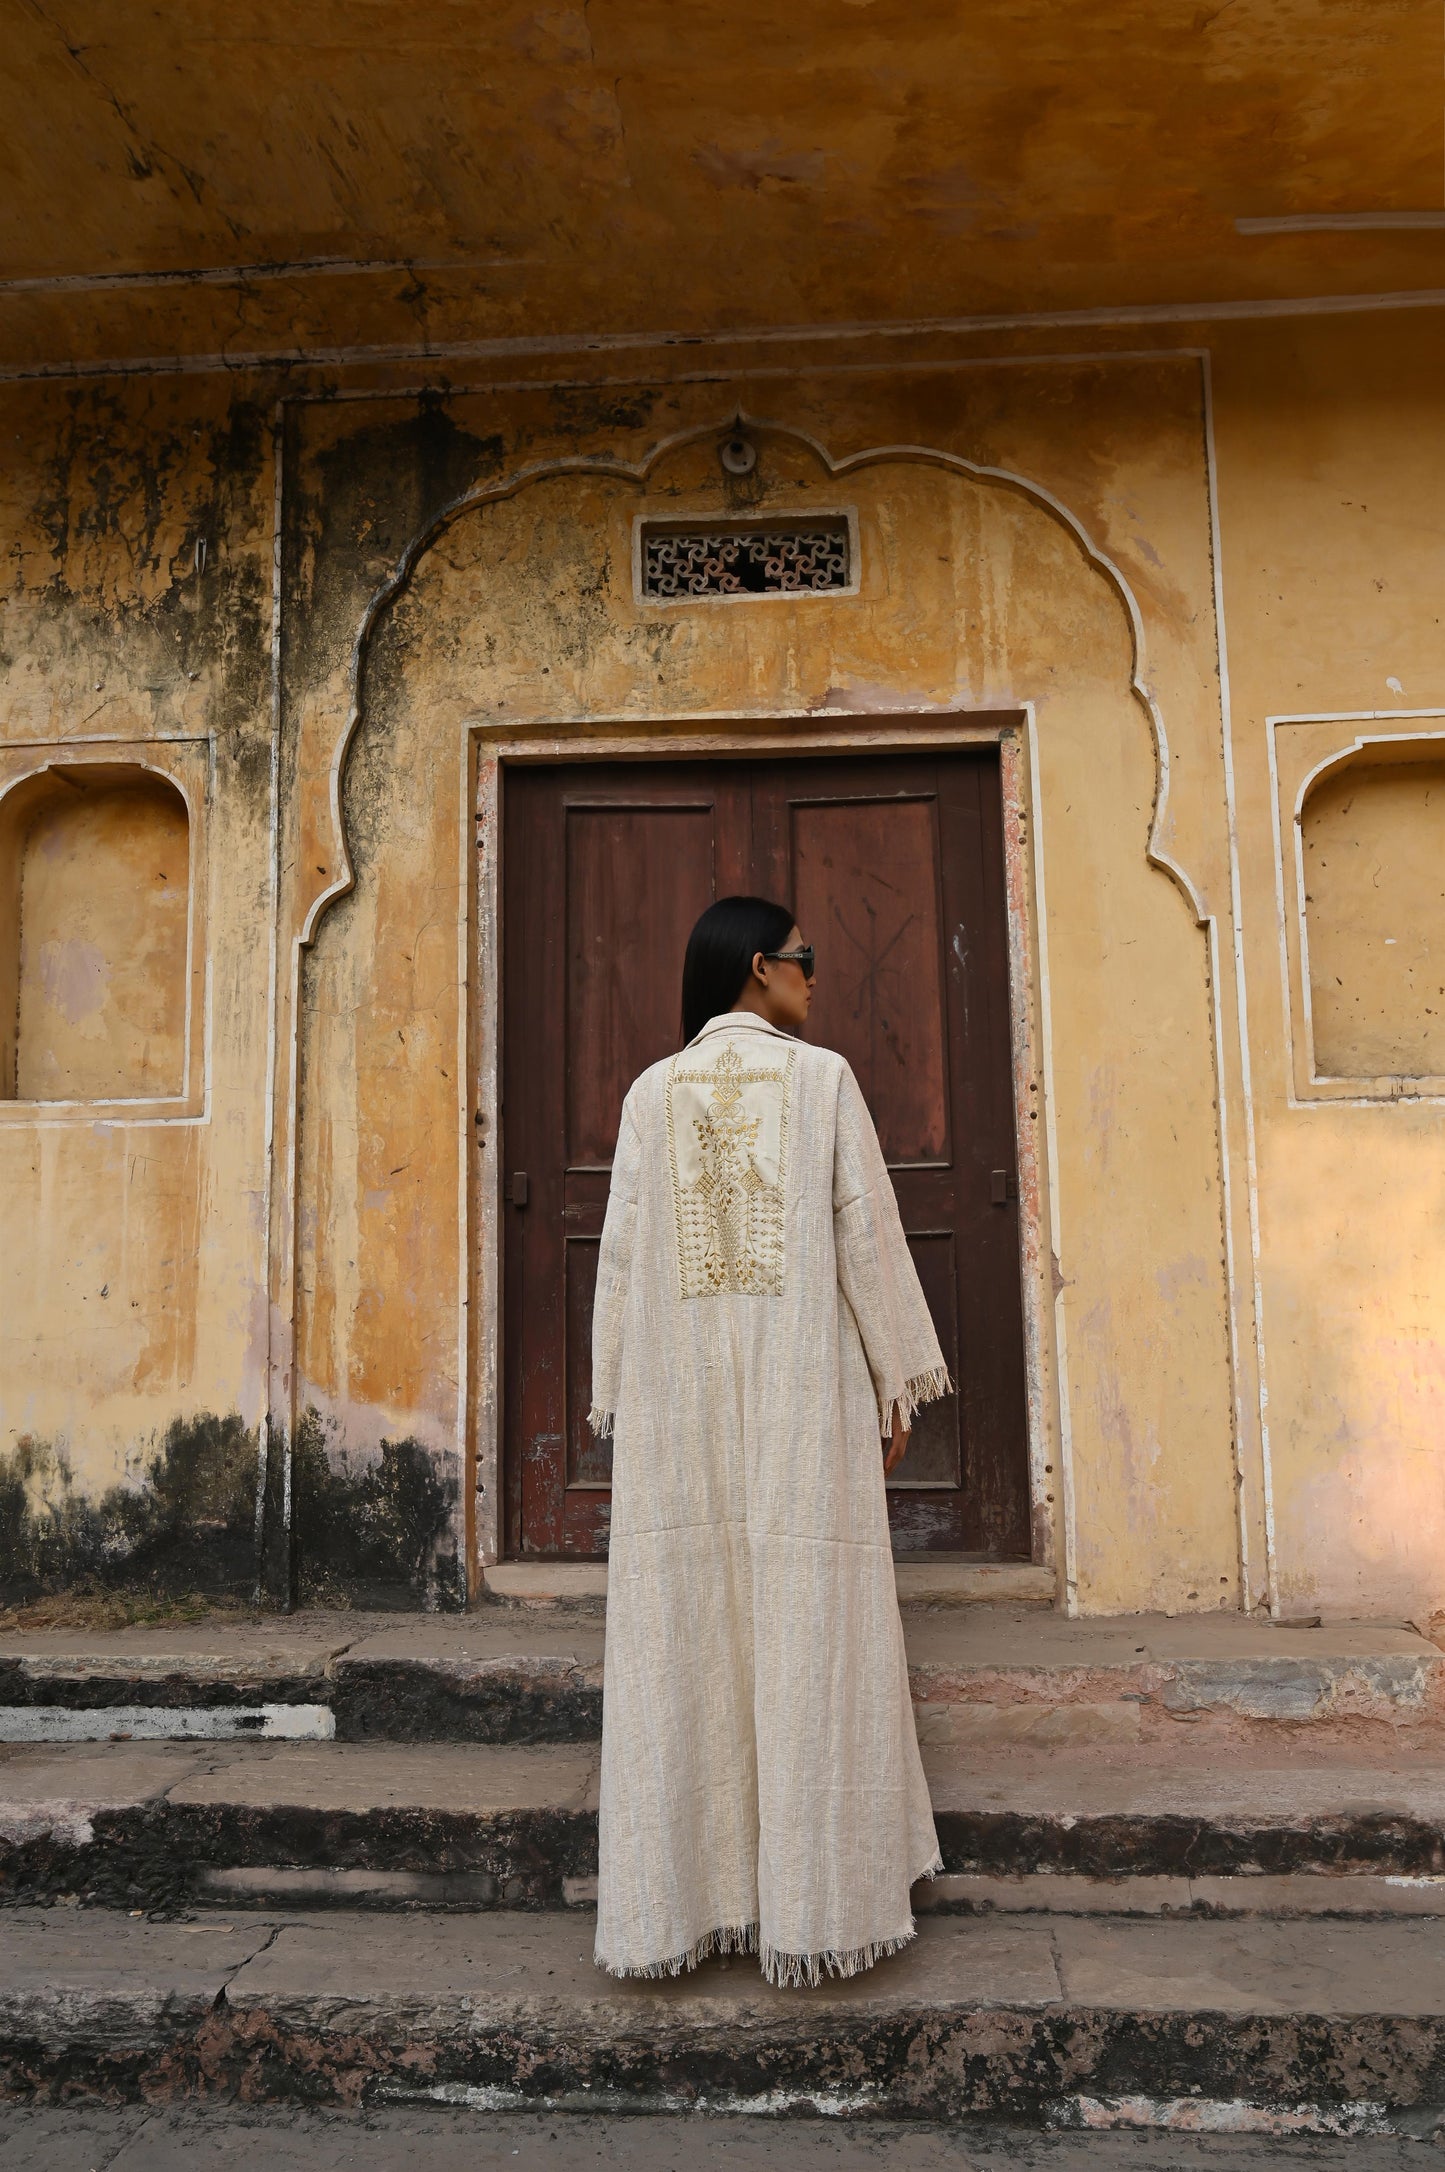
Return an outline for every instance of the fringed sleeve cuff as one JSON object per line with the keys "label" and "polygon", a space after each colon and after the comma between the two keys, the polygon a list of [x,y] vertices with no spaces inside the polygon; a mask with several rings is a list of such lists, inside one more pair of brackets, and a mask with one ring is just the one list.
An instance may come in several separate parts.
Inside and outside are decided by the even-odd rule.
{"label": "fringed sleeve cuff", "polygon": [[880,1403],[880,1428],[885,1439],[892,1435],[895,1411],[905,1430],[910,1430],[916,1413],[921,1407],[952,1392],[954,1385],[944,1364],[906,1379],[901,1390]]}
{"label": "fringed sleeve cuff", "polygon": [[588,1424],[594,1435],[600,1439],[612,1437],[615,1413],[611,1409],[605,1410],[593,1405],[588,1414]]}

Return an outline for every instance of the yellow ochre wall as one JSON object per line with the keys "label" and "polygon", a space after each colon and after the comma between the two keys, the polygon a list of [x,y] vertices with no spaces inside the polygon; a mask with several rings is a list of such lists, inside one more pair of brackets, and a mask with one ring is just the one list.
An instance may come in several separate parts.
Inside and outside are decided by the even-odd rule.
{"label": "yellow ochre wall", "polygon": [[[244,1585],[259,1483],[270,1589],[293,1578],[302,1596],[455,1604],[495,1533],[495,1473],[475,1455],[494,1375],[479,1293],[490,1164],[460,1143],[494,1022],[467,1001],[494,933],[469,875],[478,748],[499,730],[685,744],[718,716],[854,734],[876,715],[1025,711],[1015,856],[1030,928],[1021,1104],[1042,1109],[1034,1217],[1038,1528],[1065,1601],[1089,1612],[1230,1607],[1423,1617],[1445,1605],[1445,1492],[1436,1447],[1444,1080],[1313,1078],[1301,1014],[1310,971],[1342,957],[1373,1014],[1362,1047],[1434,1047],[1432,1023],[1400,1031],[1390,1008],[1445,980],[1438,891],[1386,953],[1376,876],[1398,810],[1400,884],[1429,878],[1442,795],[1412,742],[1445,720],[1375,715],[1445,708],[1438,604],[1445,544],[1438,401],[1445,323],[1419,313],[1233,324],[1153,353],[986,355],[941,339],[908,358],[822,349],[702,383],[407,391],[211,378],[9,386],[0,395],[9,591],[0,618],[0,795],[64,747],[83,761],[150,762],[191,804],[192,936],[203,944],[194,1075],[160,1110],[28,1108],[0,1081],[0,1502],[24,1503],[24,1538],[3,1566],[16,1588],[122,1573]],[[650,614],[633,600],[629,534],[636,513],[734,510],[713,445],[741,409],[761,447],[752,507],[855,506],[864,572],[859,597]],[[1299,918],[1291,791],[1319,767],[1321,798],[1306,815],[1336,863]],[[1345,756],[1362,762],[1360,839],[1351,832]]]}
{"label": "yellow ochre wall", "polygon": [[[1445,1151],[1445,1102],[1438,1098],[1313,1100],[1291,1107],[1266,718],[1387,711],[1378,723],[1336,728],[1341,748],[1359,732],[1430,733],[1445,729],[1445,716],[1402,717],[1401,711],[1445,711],[1445,435],[1439,426],[1445,322],[1434,314],[1234,327],[1213,342],[1219,489],[1240,831],[1240,857],[1259,1164],[1260,1263],[1280,1601],[1284,1612],[1424,1616],[1445,1605]],[[1445,846],[1440,795],[1421,817],[1437,874]],[[1438,882],[1420,900],[1421,917],[1438,923]],[[1401,853],[1426,872],[1417,827]]]}

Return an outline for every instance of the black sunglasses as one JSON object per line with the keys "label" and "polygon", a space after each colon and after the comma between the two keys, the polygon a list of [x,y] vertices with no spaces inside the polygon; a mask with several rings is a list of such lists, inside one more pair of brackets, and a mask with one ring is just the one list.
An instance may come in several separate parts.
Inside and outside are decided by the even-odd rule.
{"label": "black sunglasses", "polygon": [[798,963],[805,979],[812,979],[815,968],[815,946],[810,944],[791,950],[762,953],[767,960]]}

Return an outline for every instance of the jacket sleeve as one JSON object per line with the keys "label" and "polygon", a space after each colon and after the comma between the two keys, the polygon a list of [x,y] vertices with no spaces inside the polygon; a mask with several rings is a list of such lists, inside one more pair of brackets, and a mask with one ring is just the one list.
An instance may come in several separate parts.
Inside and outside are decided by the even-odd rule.
{"label": "jacket sleeve", "polygon": [[621,1369],[624,1317],[635,1237],[641,1157],[641,1141],[630,1093],[623,1105],[617,1147],[613,1159],[608,1202],[600,1244],[592,1328],[592,1389],[589,1425],[600,1438],[612,1434]]}
{"label": "jacket sleeve", "polygon": [[851,1069],[845,1063],[840,1081],[835,1140],[833,1208],[838,1280],[857,1323],[878,1400],[880,1432],[890,1435],[895,1408],[908,1426],[917,1407],[946,1394],[952,1385],[901,1223],[896,1199],[869,1111]]}

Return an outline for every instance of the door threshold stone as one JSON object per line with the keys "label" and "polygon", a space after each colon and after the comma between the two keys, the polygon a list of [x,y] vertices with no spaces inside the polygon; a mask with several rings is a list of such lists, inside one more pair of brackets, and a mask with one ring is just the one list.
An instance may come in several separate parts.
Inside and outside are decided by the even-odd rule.
{"label": "door threshold stone", "polygon": [[[894,1562],[900,1603],[927,1604],[1052,1603],[1056,1594],[1056,1576],[1051,1569],[1024,1562],[961,1562],[914,1556]],[[484,1569],[484,1590],[488,1596],[523,1604],[606,1601],[607,1569],[603,1562],[505,1561]]]}

